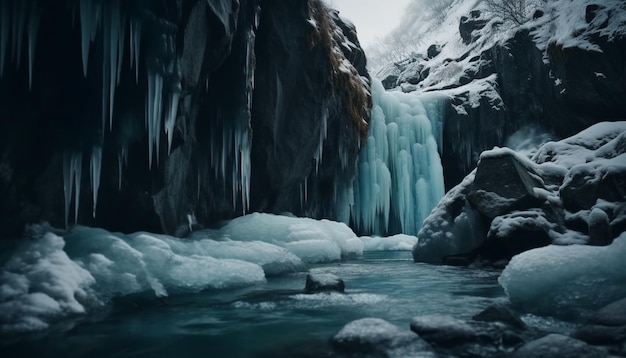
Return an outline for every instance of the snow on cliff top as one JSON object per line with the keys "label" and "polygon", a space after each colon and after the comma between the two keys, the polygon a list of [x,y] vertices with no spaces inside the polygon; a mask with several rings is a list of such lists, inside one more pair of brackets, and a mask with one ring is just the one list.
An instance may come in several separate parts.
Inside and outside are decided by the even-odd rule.
{"label": "snow on cliff top", "polygon": [[[529,11],[529,18],[526,23],[520,26],[505,22],[491,12],[482,0],[447,0],[450,4],[445,10],[437,13],[417,1],[408,7],[404,19],[388,38],[391,42],[392,37],[402,37],[409,47],[416,49],[416,58],[406,60],[404,65],[416,59],[424,61],[424,65],[431,68],[430,82],[427,77],[422,86],[409,89],[435,90],[448,86],[453,79],[481,64],[471,60],[497,44],[502,44],[521,30],[530,30],[537,47],[545,52],[552,43],[564,48],[571,48],[575,47],[591,51],[601,51],[594,41],[595,36],[605,37],[609,40],[626,36],[626,3],[622,0],[607,0],[598,5],[596,0],[552,0],[537,9],[543,11],[543,16],[532,19],[533,11]],[[474,32],[474,40],[469,44],[463,43],[459,30],[461,18],[468,15],[473,10],[480,10],[480,16],[474,20],[483,20],[487,23],[483,28]],[[399,63],[390,63],[377,70],[375,76],[382,79],[391,74],[398,73]],[[431,45],[439,45],[441,54],[426,60],[423,56]],[[587,19],[589,5],[599,6],[593,12],[593,16]],[[442,71],[441,75],[433,77],[432,72]],[[458,68],[452,73],[451,62]],[[458,60],[450,62],[451,58]]]}

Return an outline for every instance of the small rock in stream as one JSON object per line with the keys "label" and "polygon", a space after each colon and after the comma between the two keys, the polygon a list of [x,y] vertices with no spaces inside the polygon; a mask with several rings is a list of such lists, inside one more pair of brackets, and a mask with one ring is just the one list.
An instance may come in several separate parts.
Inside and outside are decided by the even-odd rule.
{"label": "small rock in stream", "polygon": [[344,293],[345,289],[345,285],[342,279],[334,274],[326,273],[309,273],[306,278],[305,293],[315,293],[333,291]]}

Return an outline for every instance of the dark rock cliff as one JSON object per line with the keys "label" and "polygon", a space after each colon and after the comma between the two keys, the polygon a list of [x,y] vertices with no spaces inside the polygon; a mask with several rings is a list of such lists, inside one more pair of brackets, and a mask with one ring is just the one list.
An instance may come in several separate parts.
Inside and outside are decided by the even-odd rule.
{"label": "dark rock cliff", "polygon": [[[483,10],[474,10],[459,20],[458,39],[449,39],[449,43],[433,44],[426,53],[418,55],[380,71],[387,77],[383,82],[387,88],[399,87],[404,91],[443,91],[449,95],[451,104],[445,116],[441,156],[447,190],[459,183],[475,167],[481,152],[497,146],[505,146],[507,138],[524,128],[534,128],[557,138],[565,138],[601,121],[612,121],[626,118],[626,42],[622,30],[610,30],[623,28],[624,5],[612,8],[594,4],[575,8],[581,13],[571,15],[584,20],[574,28],[560,29],[560,37],[571,30],[569,45],[561,45],[554,29],[558,27],[557,20],[566,21],[558,15],[565,9],[551,8],[537,12],[532,20],[516,30],[503,42],[493,40],[508,31],[502,21]],[[460,50],[445,52],[446,45]]]}
{"label": "dark rock cliff", "polygon": [[[481,152],[497,146],[503,146],[506,139],[524,127],[540,128],[558,138],[564,138],[580,131],[599,121],[626,119],[626,104],[623,100],[626,96],[626,37],[610,41],[604,37],[597,36],[593,41],[601,51],[591,51],[578,48],[563,48],[553,44],[547,49],[547,59],[536,45],[528,31],[520,31],[502,46],[497,46],[481,54],[481,59],[488,63],[475,74],[467,73],[468,81],[497,74],[497,89],[503,104],[497,109],[489,103],[489,98],[481,98],[481,105],[475,108],[466,107],[467,114],[461,114],[449,106],[444,128],[444,138],[463,138],[462,143],[472,143],[462,147],[455,140],[444,142],[442,157],[447,189],[455,185],[474,167]],[[458,160],[469,157],[470,161]]]}
{"label": "dark rock cliff", "polygon": [[371,102],[365,59],[354,30],[318,0],[117,1],[69,1],[52,5],[42,1],[2,1],[0,9],[0,173],[0,236],[17,236],[26,224],[45,221],[59,227],[76,222],[124,232],[142,230],[172,233],[197,221],[204,225],[254,211],[289,212],[317,217],[334,217],[334,189],[352,178],[362,136],[366,132]]}

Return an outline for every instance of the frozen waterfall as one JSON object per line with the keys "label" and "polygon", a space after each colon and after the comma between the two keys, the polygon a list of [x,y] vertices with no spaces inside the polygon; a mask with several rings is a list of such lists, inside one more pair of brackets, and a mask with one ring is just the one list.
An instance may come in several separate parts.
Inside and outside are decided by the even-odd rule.
{"label": "frozen waterfall", "polygon": [[444,194],[443,172],[438,149],[442,131],[444,97],[434,94],[386,92],[380,81],[373,79],[372,84],[373,108],[367,143],[360,155],[357,166],[357,172],[352,187],[339,204],[338,212],[341,220],[352,223],[355,229],[361,232],[380,234],[396,233],[417,234],[423,221]]}

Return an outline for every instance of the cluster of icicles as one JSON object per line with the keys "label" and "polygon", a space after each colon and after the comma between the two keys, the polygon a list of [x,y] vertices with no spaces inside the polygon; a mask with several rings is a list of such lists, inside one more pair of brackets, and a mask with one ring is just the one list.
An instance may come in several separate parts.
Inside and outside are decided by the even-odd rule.
{"label": "cluster of icicles", "polygon": [[[164,88],[164,78],[159,69],[140,65],[142,32],[142,19],[125,13],[121,6],[121,0],[78,0],[73,3],[73,10],[80,20],[83,75],[88,76],[90,47],[96,43],[102,45],[102,133],[112,130],[114,124],[113,117],[116,89],[120,82],[125,49],[129,48],[130,64],[135,71],[135,81],[139,82],[140,68],[147,72],[145,119],[145,129],[148,136],[148,157],[150,169],[154,159],[158,166],[162,131],[166,134],[168,150],[170,154],[181,91],[180,81]],[[40,21],[46,6],[53,6],[42,0],[1,0],[0,5],[0,78],[2,78],[10,60],[17,68],[21,63],[24,43],[27,39],[29,88],[32,88],[34,60]],[[233,201],[240,197],[244,213],[249,206],[250,141],[246,123],[225,133],[220,155],[213,156],[219,158],[210,164],[223,176],[231,170],[225,166],[234,156],[233,181]],[[63,158],[63,176],[65,204],[65,222],[68,226],[72,200],[74,203],[74,224],[78,221],[80,188],[83,166],[83,152],[65,151]],[[91,149],[89,170],[93,200],[93,216],[95,217],[100,180],[102,159],[102,144],[95,144]],[[119,189],[122,184],[122,168],[127,164],[128,144],[122,144],[118,154],[119,172]],[[254,32],[250,31],[250,42],[254,43]],[[167,71],[178,71],[176,64]],[[170,41],[169,46],[175,46],[175,41]],[[97,34],[101,40],[96,42]]]}

